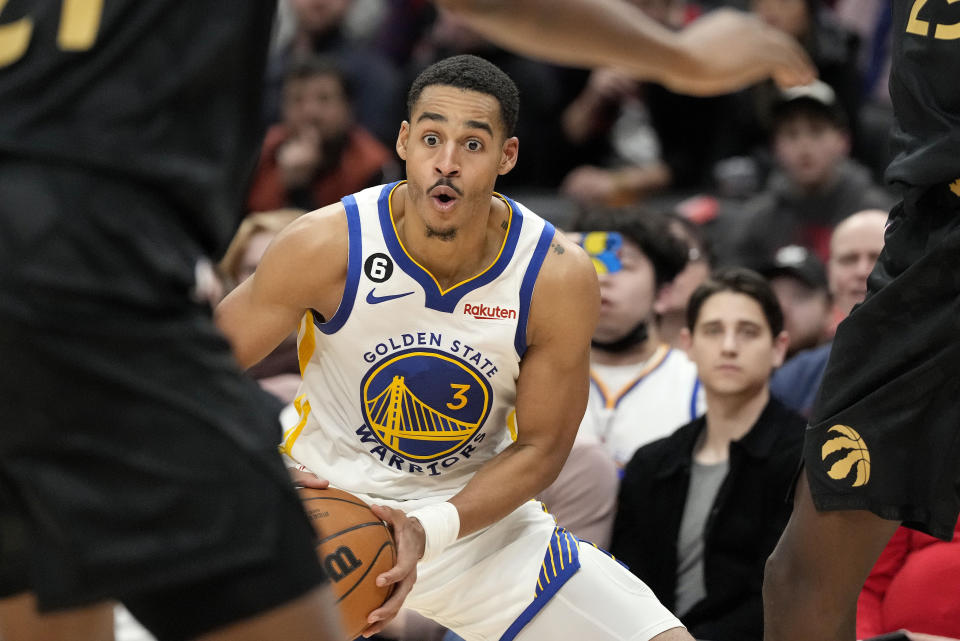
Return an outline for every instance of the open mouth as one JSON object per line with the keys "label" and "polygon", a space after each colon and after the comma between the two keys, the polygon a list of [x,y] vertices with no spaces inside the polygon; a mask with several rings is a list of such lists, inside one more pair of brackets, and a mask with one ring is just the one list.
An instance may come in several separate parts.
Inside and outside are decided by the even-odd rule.
{"label": "open mouth", "polygon": [[446,211],[450,209],[455,205],[459,195],[456,190],[449,186],[443,185],[439,185],[430,190],[430,195],[436,208],[442,211]]}

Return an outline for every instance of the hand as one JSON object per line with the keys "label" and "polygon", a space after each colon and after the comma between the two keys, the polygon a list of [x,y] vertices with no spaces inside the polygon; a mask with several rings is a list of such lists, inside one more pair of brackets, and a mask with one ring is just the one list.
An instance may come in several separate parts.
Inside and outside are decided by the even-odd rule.
{"label": "hand", "polygon": [[729,92],[770,77],[781,87],[787,87],[808,84],[815,78],[816,72],[805,50],[793,37],[770,26],[755,16],[731,9],[718,9],[705,15],[680,32],[682,45],[691,58],[686,73],[668,74],[665,83],[676,91],[703,95]]}
{"label": "hand", "polygon": [[561,193],[581,203],[589,204],[600,203],[605,203],[612,199],[616,191],[616,185],[613,173],[609,170],[591,166],[581,166],[571,171],[565,178],[561,186]]}
{"label": "hand", "polygon": [[628,96],[636,95],[638,86],[637,80],[625,72],[612,68],[600,68],[591,72],[585,90],[591,94],[598,100],[613,102],[617,102]]}
{"label": "hand", "polygon": [[329,486],[329,481],[325,479],[321,479],[314,474],[306,470],[300,470],[288,467],[287,470],[293,484],[298,487],[321,489],[327,489]]}
{"label": "hand", "polygon": [[378,586],[395,585],[393,592],[388,600],[379,608],[370,613],[368,618],[369,626],[361,633],[366,638],[381,631],[386,624],[397,615],[406,597],[412,589],[417,577],[417,563],[422,556],[425,548],[425,534],[418,520],[408,518],[403,511],[373,504],[371,508],[375,515],[387,523],[392,530],[397,547],[397,561],[394,567],[378,576],[376,580]]}
{"label": "hand", "polygon": [[288,189],[306,186],[311,181],[320,165],[322,159],[321,152],[321,139],[318,131],[314,128],[306,128],[297,132],[277,150],[276,161],[283,183]]}

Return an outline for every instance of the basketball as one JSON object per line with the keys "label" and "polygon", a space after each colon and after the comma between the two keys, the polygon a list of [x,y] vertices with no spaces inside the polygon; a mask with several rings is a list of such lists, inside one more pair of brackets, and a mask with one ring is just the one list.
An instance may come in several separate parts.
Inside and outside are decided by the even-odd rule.
{"label": "basketball", "polygon": [[342,626],[349,639],[357,638],[366,627],[368,614],[386,601],[393,589],[393,585],[382,587],[376,585],[377,576],[393,567],[396,561],[396,548],[390,530],[371,510],[365,502],[349,493],[332,487],[324,490],[300,487],[299,494],[305,510],[317,534],[316,549],[322,567],[330,581],[341,617]]}

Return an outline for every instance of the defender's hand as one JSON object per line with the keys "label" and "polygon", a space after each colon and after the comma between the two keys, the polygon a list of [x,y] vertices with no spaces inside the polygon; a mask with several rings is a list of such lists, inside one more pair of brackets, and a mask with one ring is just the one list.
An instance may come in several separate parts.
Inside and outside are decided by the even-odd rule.
{"label": "defender's hand", "polygon": [[383,629],[384,625],[397,615],[406,597],[412,589],[417,577],[417,563],[422,556],[425,548],[425,534],[418,520],[408,518],[403,511],[373,504],[371,508],[375,515],[387,523],[392,530],[397,547],[397,561],[395,566],[377,577],[377,586],[384,586],[394,584],[394,591],[388,600],[379,608],[370,613],[368,620],[370,626],[362,632],[364,637],[369,637]]}

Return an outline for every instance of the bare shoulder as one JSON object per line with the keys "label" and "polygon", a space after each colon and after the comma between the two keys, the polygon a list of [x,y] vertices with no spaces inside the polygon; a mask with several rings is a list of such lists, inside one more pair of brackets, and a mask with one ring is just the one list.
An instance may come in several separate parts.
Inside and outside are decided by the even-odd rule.
{"label": "bare shoulder", "polygon": [[572,332],[571,338],[585,335],[588,341],[592,335],[599,309],[599,288],[595,269],[589,256],[575,243],[558,230],[549,247],[535,285],[531,304],[529,342],[533,345],[554,334],[561,335]]}
{"label": "bare shoulder", "polygon": [[269,290],[285,297],[288,303],[305,308],[325,309],[331,306],[336,309],[347,271],[349,235],[345,210],[342,203],[336,203],[301,216],[285,228],[275,239],[266,252],[255,276],[254,286],[262,291]]}

